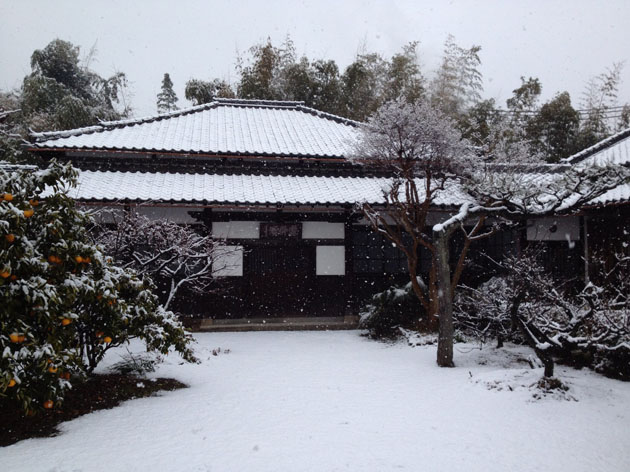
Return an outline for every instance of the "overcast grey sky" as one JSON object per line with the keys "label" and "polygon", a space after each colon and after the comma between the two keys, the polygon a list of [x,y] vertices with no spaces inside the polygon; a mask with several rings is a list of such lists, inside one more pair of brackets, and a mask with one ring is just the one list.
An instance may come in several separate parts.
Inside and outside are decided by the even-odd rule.
{"label": "overcast grey sky", "polygon": [[32,52],[58,37],[80,45],[85,53],[96,43],[98,54],[91,67],[104,76],[118,70],[125,72],[130,80],[135,115],[155,114],[155,100],[164,72],[170,73],[182,106],[188,106],[182,91],[188,78],[208,79],[217,77],[235,80],[234,64],[237,51],[242,51],[270,36],[278,45],[289,33],[298,51],[311,59],[328,58],[336,60],[341,69],[348,65],[361,47],[390,56],[409,41],[420,40],[420,58],[426,76],[437,66],[446,35],[453,34],[461,46],[480,45],[486,97],[496,98],[502,106],[523,75],[539,77],[543,85],[543,96],[546,100],[559,91],[568,90],[577,105],[586,80],[604,71],[614,62],[627,61],[622,76],[620,102],[630,101],[630,0],[464,1],[420,0],[372,1],[360,0],[278,1],[212,0],[126,0],[91,1],[61,0],[0,0],[0,89],[19,87],[24,76],[30,72],[29,60]]}

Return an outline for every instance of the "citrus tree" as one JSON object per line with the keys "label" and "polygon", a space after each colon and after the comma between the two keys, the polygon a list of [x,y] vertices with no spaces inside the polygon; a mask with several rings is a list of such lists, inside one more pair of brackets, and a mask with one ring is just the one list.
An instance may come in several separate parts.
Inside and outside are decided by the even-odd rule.
{"label": "citrus tree", "polygon": [[195,360],[189,344],[190,338],[172,313],[162,309],[152,290],[151,280],[140,278],[134,271],[114,266],[96,245],[92,243],[86,229],[90,217],[75,208],[74,202],[64,190],[75,182],[76,172],[71,166],[53,163],[46,169],[20,166],[0,165],[0,298],[3,302],[0,306],[0,395],[6,400],[19,402],[25,410],[33,412],[40,408],[53,408],[62,401],[65,391],[92,371],[108,349],[126,342],[135,337],[143,339],[148,349],[165,353],[173,348],[189,361]]}

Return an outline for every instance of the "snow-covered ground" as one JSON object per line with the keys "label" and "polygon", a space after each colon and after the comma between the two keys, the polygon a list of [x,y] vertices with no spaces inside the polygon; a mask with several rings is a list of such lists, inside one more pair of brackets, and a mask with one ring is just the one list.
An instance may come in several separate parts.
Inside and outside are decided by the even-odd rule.
{"label": "snow-covered ground", "polygon": [[[550,395],[537,399],[531,386],[542,372],[531,370],[523,360],[530,354],[526,348],[509,347],[499,351],[487,346],[482,352],[470,345],[456,345],[456,369],[439,369],[435,364],[435,346],[410,347],[404,344],[389,345],[370,341],[353,332],[271,332],[199,334],[197,351],[204,363],[197,365],[181,365],[176,357],[168,358],[153,376],[173,376],[191,387],[155,397],[130,401],[116,408],[87,415],[61,425],[61,436],[23,441],[0,450],[0,469],[8,471],[152,471],[278,472],[283,471],[520,471],[630,471],[630,383],[609,380],[591,372],[558,367],[558,375],[571,387],[567,395]],[[220,347],[222,352],[214,357],[212,350]]]}

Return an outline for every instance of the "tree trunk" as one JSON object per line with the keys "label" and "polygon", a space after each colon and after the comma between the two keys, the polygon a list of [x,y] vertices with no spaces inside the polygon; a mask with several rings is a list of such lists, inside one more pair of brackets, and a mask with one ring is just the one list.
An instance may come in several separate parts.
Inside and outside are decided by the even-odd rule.
{"label": "tree trunk", "polygon": [[441,367],[453,367],[453,336],[454,332],[453,321],[453,310],[451,292],[451,282],[449,260],[448,233],[443,231],[438,232],[434,232],[434,239],[436,247],[434,264],[435,262],[437,269],[438,307],[439,319],[439,330],[437,356],[437,364]]}
{"label": "tree trunk", "polygon": [[439,309],[438,290],[436,276],[436,269],[433,263],[430,270],[429,279],[429,286],[428,290],[429,294],[428,326],[428,329],[433,332],[438,331],[439,329]]}
{"label": "tree trunk", "polygon": [[544,354],[538,354],[538,357],[542,360],[544,367],[544,377],[550,378],[554,376],[554,362],[552,356],[546,353]]}
{"label": "tree trunk", "polygon": [[554,362],[552,353],[547,350],[537,348],[539,340],[534,338],[532,331],[536,332],[536,336],[542,337],[542,333],[536,330],[535,326],[528,326],[524,320],[519,316],[518,311],[520,305],[525,298],[525,292],[520,292],[512,303],[511,312],[511,316],[512,322],[517,324],[527,343],[534,351],[536,355],[544,365],[544,377],[553,377],[554,371]]}
{"label": "tree trunk", "polygon": [[554,373],[554,362],[553,357],[550,352],[542,350],[532,346],[537,356],[543,364],[544,368],[544,372],[543,375],[545,378],[549,378],[553,377]]}

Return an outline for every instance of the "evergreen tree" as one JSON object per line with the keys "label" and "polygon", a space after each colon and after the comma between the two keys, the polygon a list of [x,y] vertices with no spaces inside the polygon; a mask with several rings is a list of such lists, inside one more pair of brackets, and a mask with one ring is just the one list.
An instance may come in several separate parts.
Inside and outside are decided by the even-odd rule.
{"label": "evergreen tree", "polygon": [[185,90],[185,98],[193,103],[195,106],[210,102],[215,98],[235,98],[235,94],[230,84],[223,80],[217,79],[210,81],[206,81],[195,79],[191,79],[186,83]]}
{"label": "evergreen tree", "polygon": [[173,83],[168,73],[165,73],[162,81],[161,90],[157,96],[157,109],[160,114],[174,111],[178,109],[177,104],[178,99],[174,90],[173,89]]}
{"label": "evergreen tree", "polygon": [[24,130],[56,130],[76,128],[91,125],[103,120],[115,120],[127,116],[131,110],[125,102],[126,77],[124,73],[118,72],[108,78],[104,78],[89,69],[79,58],[80,48],[69,42],[55,39],[43,49],[34,51],[31,58],[32,72],[24,79],[21,92],[20,105]]}
{"label": "evergreen tree", "polygon": [[496,104],[494,99],[489,99],[480,101],[468,109],[457,121],[457,125],[461,132],[463,137],[471,141],[474,145],[481,146],[488,142],[493,131],[504,118],[496,108]]}
{"label": "evergreen tree", "polygon": [[289,66],[295,63],[295,52],[293,44],[289,37],[280,47],[274,47],[269,37],[266,43],[252,46],[249,50],[250,58],[247,62],[240,56],[237,61],[237,69],[241,76],[240,82],[237,88],[239,98],[269,100],[281,100],[286,99],[283,92],[283,71]]}
{"label": "evergreen tree", "polygon": [[114,266],[88,236],[86,227],[90,221],[87,215],[76,209],[74,201],[62,190],[75,182],[77,172],[68,165],[62,166],[54,163],[47,169],[19,168],[3,165],[0,169],[0,346],[0,401],[18,402],[27,411],[53,407],[62,400],[65,391],[96,367],[107,350],[120,345],[135,337],[143,339],[148,349],[166,353],[172,347],[188,360],[195,360],[188,345],[189,339],[174,314],[161,309],[149,278],[141,279],[132,271]]}
{"label": "evergreen tree", "polygon": [[354,62],[346,68],[341,78],[344,116],[362,122],[375,113],[385,100],[384,95],[388,64],[379,54],[375,53],[359,54]]}
{"label": "evergreen tree", "polygon": [[341,96],[342,92],[338,66],[334,60],[317,60],[311,63],[311,83],[313,88],[309,105],[316,109],[330,113],[339,115],[343,113],[342,109]]}
{"label": "evergreen tree", "polygon": [[[283,44],[275,47],[269,38],[265,43],[255,45],[250,48],[246,57],[237,57],[237,71],[241,77],[236,88],[236,96],[246,99],[302,101],[308,106],[323,111],[348,117],[360,121],[367,119],[382,103],[402,97],[409,102],[414,102],[423,96],[425,88],[417,57],[417,42],[410,43],[388,61],[375,53],[359,54],[341,75],[335,60],[321,60],[310,61],[306,56],[298,57],[291,39],[287,38]],[[217,79],[208,82],[191,78],[186,87],[186,98],[197,104],[208,102],[215,96],[234,97],[233,91],[225,82]]]}
{"label": "evergreen tree", "polygon": [[387,75],[384,96],[385,101],[395,100],[401,97],[405,99],[408,103],[413,103],[424,96],[425,89],[424,84],[425,80],[421,72],[417,55],[417,47],[419,43],[415,41],[404,46],[402,52],[395,54],[391,59],[388,65]]}
{"label": "evergreen tree", "polygon": [[513,90],[513,96],[507,100],[507,109],[514,113],[532,110],[535,108],[538,100],[542,91],[542,85],[538,78],[529,77],[526,81],[524,77],[521,77],[521,86]]}
{"label": "evergreen tree", "polygon": [[565,158],[580,150],[578,140],[580,121],[579,113],[572,107],[569,92],[564,92],[559,94],[550,101],[542,106],[539,111],[527,124],[526,135],[533,153],[540,153],[547,162],[557,162],[561,159]]}

